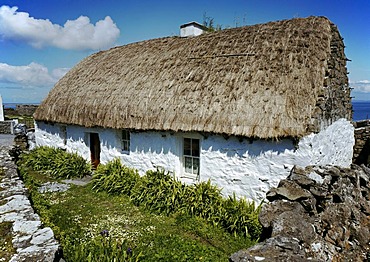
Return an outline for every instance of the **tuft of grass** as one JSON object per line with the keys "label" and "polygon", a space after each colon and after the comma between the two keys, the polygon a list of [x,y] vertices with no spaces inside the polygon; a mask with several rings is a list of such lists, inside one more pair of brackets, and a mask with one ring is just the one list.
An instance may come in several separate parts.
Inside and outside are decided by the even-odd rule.
{"label": "tuft of grass", "polygon": [[30,169],[34,171],[41,171],[48,174],[50,177],[58,179],[58,178],[62,178],[66,179],[78,177],[80,178],[90,174],[91,172],[91,164],[87,163],[87,161],[76,153],[70,153],[66,152],[62,149],[44,146],[35,148],[28,153],[24,153],[21,155],[21,159],[18,165],[22,168]]}
{"label": "tuft of grass", "polygon": [[94,173],[92,181],[93,187],[92,189],[96,191],[105,191],[111,194],[122,194],[131,195],[131,191],[136,183],[140,177],[137,170],[127,167],[122,165],[119,159],[114,160],[109,162],[105,165],[99,165]]}
{"label": "tuft of grass", "polygon": [[0,261],[9,261],[12,256],[16,253],[15,250],[12,245],[12,232],[11,234],[12,223],[10,222],[4,222],[0,223]]}

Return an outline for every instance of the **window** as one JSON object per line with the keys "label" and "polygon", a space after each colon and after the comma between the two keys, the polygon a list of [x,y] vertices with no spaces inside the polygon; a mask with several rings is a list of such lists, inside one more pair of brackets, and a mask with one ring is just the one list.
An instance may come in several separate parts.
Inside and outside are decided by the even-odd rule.
{"label": "window", "polygon": [[184,159],[184,170],[186,174],[188,174],[195,175],[198,179],[199,174],[200,154],[199,139],[188,138],[184,138],[184,153],[183,151]]}
{"label": "window", "polygon": [[67,130],[66,126],[62,125],[64,126],[60,126],[60,136],[63,141],[63,144],[66,145],[67,143]]}
{"label": "window", "polygon": [[130,151],[130,132],[127,130],[122,130],[122,151],[126,152]]}

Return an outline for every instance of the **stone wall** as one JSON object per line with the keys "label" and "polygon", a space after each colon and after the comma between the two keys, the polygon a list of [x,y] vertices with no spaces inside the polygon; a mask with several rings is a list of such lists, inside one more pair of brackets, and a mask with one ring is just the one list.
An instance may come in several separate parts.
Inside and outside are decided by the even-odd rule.
{"label": "stone wall", "polygon": [[271,202],[264,205],[259,216],[264,232],[264,241],[246,250],[242,250],[232,255],[230,261],[235,262],[262,261],[370,261],[370,169],[364,166],[353,165],[350,169],[340,168],[332,166],[325,167],[319,166],[302,168],[294,168],[288,178],[281,181],[277,188],[273,188],[267,194],[267,199]]}
{"label": "stone wall", "polygon": [[352,120],[352,108],[350,92],[350,88],[348,82],[347,70],[346,65],[347,59],[344,52],[345,47],[341,36],[336,26],[332,24],[332,36],[330,45],[331,51],[330,57],[327,60],[327,67],[325,71],[325,78],[323,82],[323,86],[318,96],[316,106],[313,113],[312,124],[308,129],[313,132],[317,132],[328,126],[332,123],[341,118],[344,118],[348,120]]}
{"label": "stone wall", "polygon": [[[20,178],[17,171],[17,167],[8,153],[17,149],[10,146],[0,144],[0,168],[5,172],[0,178],[0,222],[12,222],[12,245],[15,249],[15,253],[9,261],[13,262],[30,261],[39,261],[50,262],[57,261],[56,256],[60,244],[54,239],[54,234],[50,227],[45,227],[42,223],[39,216],[35,213],[27,196],[28,192],[23,182]],[[1,262],[5,260],[0,259]]]}
{"label": "stone wall", "polygon": [[0,121],[0,134],[11,134],[13,133],[12,128],[14,124],[13,125],[13,121]]}
{"label": "stone wall", "polygon": [[361,121],[355,122],[353,124],[355,128],[355,142],[353,158],[353,163],[360,164],[370,165],[370,120],[365,120]]}
{"label": "stone wall", "polygon": [[17,115],[28,116],[33,116],[34,113],[38,107],[38,105],[18,104],[20,105],[16,105],[16,109],[14,110],[19,114]]}

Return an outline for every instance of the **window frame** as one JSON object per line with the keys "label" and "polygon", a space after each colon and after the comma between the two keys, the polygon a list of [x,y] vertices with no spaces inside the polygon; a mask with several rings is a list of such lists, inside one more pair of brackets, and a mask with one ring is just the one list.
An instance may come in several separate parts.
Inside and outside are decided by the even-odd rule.
{"label": "window frame", "polygon": [[[201,144],[201,139],[197,136],[186,136],[182,137],[182,156],[183,174],[185,177],[194,179],[198,181],[200,176],[200,164]],[[190,154],[185,152],[186,148],[185,149],[185,144],[187,139],[190,140]],[[189,160],[190,158],[191,162],[191,172],[187,172],[189,171],[187,167],[186,166],[187,159]],[[193,147],[196,143],[192,142],[197,140],[197,149],[193,149]],[[195,159],[197,163],[197,168],[195,172],[195,168],[194,161]],[[196,153],[197,150],[197,155]]]}
{"label": "window frame", "polygon": [[67,144],[68,135],[67,130],[67,126],[65,125],[60,125],[60,137],[63,141],[63,145],[66,146]]}
{"label": "window frame", "polygon": [[121,145],[121,149],[122,153],[128,153],[130,152],[131,140],[131,134],[129,130],[127,129],[122,129],[120,132]]}

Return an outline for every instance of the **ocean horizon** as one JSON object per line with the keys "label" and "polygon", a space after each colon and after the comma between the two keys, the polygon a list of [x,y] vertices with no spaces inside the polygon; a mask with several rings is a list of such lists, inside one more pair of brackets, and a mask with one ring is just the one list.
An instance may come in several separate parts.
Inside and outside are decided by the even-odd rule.
{"label": "ocean horizon", "polygon": [[353,119],[354,121],[365,120],[369,119],[370,115],[370,101],[364,101],[357,100],[353,101],[352,100],[353,112]]}

